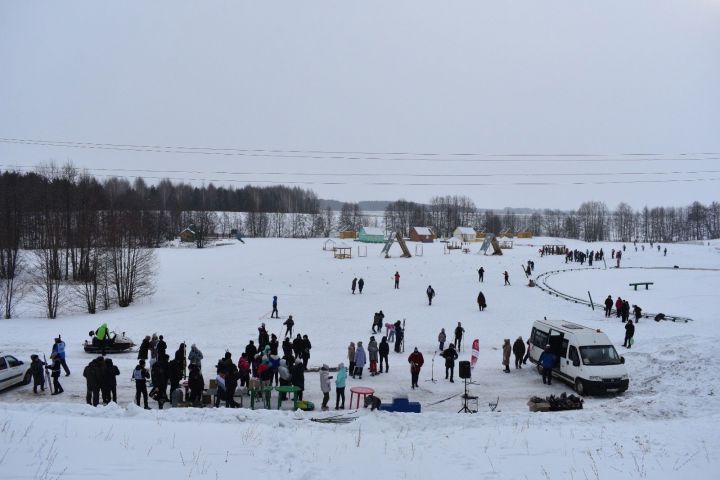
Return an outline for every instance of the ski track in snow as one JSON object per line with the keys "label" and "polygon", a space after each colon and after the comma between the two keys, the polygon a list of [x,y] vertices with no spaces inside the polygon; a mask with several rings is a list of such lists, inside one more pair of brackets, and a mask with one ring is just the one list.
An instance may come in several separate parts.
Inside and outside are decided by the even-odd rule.
{"label": "ski track in snow", "polygon": [[[548,280],[559,291],[583,298],[590,289],[597,304],[608,294],[620,295],[648,310],[688,316],[695,321],[685,324],[640,320],[633,349],[620,348],[625,330],[619,320],[527,287],[518,266],[531,258],[536,264],[536,273],[565,267],[562,256],[538,257],[537,248],[551,239],[515,240],[515,248],[498,257],[442,253],[442,244],[425,245],[423,257],[382,259],[378,254],[383,245],[368,245],[368,257],[342,261],[321,250],[322,240],[247,239],[247,244],[206,249],[161,249],[157,295],[129,308],[112,310],[93,316],[68,312],[53,321],[32,317],[33,307],[22,306],[19,318],[0,322],[0,350],[25,358],[48,347],[59,331],[68,344],[68,359],[73,375],[60,378],[67,392],[61,396],[33,395],[29,386],[0,393],[0,470],[3,478],[115,478],[160,473],[190,478],[229,478],[241,475],[269,474],[301,479],[389,477],[396,478],[589,478],[714,478],[720,456],[719,411],[720,361],[717,357],[720,328],[716,319],[720,272],[619,269],[569,272]],[[379,413],[360,408],[355,422],[341,425],[311,423],[308,418],[336,415],[332,412],[251,411],[247,409],[177,409],[145,411],[133,405],[134,389],[129,378],[136,354],[112,356],[122,373],[118,379],[119,405],[96,408],[85,406],[82,368],[93,357],[83,353],[81,343],[100,321],[128,334],[138,343],[146,333],[164,333],[172,352],[180,341],[198,344],[205,355],[203,369],[207,382],[216,359],[228,348],[237,356],[262,320],[273,333],[279,333],[282,321],[266,318],[272,295],[279,295],[280,316],[294,315],[297,333],[308,333],[313,343],[311,365],[346,363],[346,343],[369,340],[373,312],[383,308],[387,321],[408,318],[405,354],[390,353],[390,372],[347,383],[374,387],[384,402],[403,394],[424,405],[422,415]],[[545,387],[533,366],[502,374],[500,346],[503,338],[527,337],[533,320],[544,317],[567,319],[606,331],[625,359],[632,383],[625,394],[586,398],[584,411],[530,414],[525,403],[530,396],[572,391],[560,381]],[[463,391],[460,378],[452,385],[444,379],[444,360],[436,356],[434,373],[437,383],[428,382],[438,331],[444,326],[450,342],[456,321],[462,321],[468,335],[460,359],[468,359],[471,339],[480,338],[480,357],[469,390],[480,397],[478,415],[458,415],[460,398],[429,405]],[[623,266],[720,266],[716,241],[712,246],[668,245],[668,258],[651,251],[635,253],[629,243]],[[425,361],[418,390],[410,390],[407,357],[415,345],[424,353]],[[317,373],[306,374],[306,397],[319,406],[321,398]],[[569,248],[604,249],[608,258],[612,243],[589,244],[567,240]],[[349,286],[353,276],[366,278],[364,295],[350,295]],[[489,308],[480,314],[474,302],[479,288],[487,295]],[[650,291],[632,291],[628,281],[655,281]],[[424,291],[429,283],[438,291],[432,307],[427,306]],[[401,289],[393,290],[391,274],[401,272]],[[510,271],[512,287],[502,287],[502,270]],[[476,272],[481,264],[486,268],[485,283],[479,285]],[[489,412],[488,404],[500,396],[498,412]]]}

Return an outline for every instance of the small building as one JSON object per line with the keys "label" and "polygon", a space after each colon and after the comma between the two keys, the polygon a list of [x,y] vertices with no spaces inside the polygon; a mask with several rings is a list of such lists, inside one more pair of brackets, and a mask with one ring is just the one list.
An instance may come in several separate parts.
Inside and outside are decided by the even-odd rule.
{"label": "small building", "polygon": [[181,243],[182,242],[195,242],[196,238],[196,234],[194,230],[190,227],[188,227],[181,231],[179,235]]}
{"label": "small building", "polygon": [[352,248],[344,243],[341,243],[333,248],[334,258],[339,259],[352,259]]}
{"label": "small building", "polygon": [[475,242],[477,237],[476,231],[471,227],[457,227],[453,232],[453,236],[459,238],[463,242]]}
{"label": "small building", "polygon": [[533,238],[533,234],[532,232],[528,230],[524,230],[517,233],[516,237],[519,238],[525,239],[529,239]]}
{"label": "small building", "polygon": [[367,243],[385,243],[385,233],[382,228],[372,227],[360,227],[359,231],[358,229],[357,241]]}
{"label": "small building", "polygon": [[427,227],[412,227],[410,230],[410,240],[413,241],[427,243],[432,243],[436,237],[431,228]]}
{"label": "small building", "polygon": [[357,235],[357,233],[353,230],[344,230],[339,232],[339,238],[342,239],[355,239]]}

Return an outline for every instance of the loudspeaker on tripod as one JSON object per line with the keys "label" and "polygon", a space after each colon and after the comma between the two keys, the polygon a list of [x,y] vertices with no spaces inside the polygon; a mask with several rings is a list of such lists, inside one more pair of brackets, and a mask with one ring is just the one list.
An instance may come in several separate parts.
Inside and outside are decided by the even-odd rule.
{"label": "loudspeaker on tripod", "polygon": [[468,361],[460,361],[459,364],[459,377],[462,379],[470,379],[471,377],[471,373],[470,362]]}

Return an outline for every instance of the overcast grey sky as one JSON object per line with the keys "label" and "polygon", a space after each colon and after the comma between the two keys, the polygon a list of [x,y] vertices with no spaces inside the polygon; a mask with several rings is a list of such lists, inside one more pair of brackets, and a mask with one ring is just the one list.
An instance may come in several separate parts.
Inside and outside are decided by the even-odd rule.
{"label": "overcast grey sky", "polygon": [[[39,1],[3,0],[0,9],[0,165],[35,165],[42,162],[70,160],[96,174],[203,179],[232,184],[289,182],[315,190],[321,197],[343,200],[408,199],[427,202],[435,194],[467,194],[481,207],[574,207],[584,200],[604,200],[612,207],[622,200],[635,205],[682,205],[694,200],[719,200],[720,181],[720,4],[719,0],[491,1],[366,0],[362,1]],[[167,146],[171,148],[113,147],[109,145]]]}

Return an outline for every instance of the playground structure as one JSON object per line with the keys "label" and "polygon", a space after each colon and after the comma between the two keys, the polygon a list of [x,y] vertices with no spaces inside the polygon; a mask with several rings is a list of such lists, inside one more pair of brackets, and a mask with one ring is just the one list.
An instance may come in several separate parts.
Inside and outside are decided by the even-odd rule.
{"label": "playground structure", "polygon": [[421,244],[416,244],[415,247],[415,255],[416,257],[423,256],[424,251],[423,250],[423,245]]}
{"label": "playground structure", "polygon": [[352,249],[349,245],[342,244],[333,248],[334,258],[339,259],[352,259]]}
{"label": "playground structure", "polygon": [[393,243],[397,241],[402,251],[402,257],[411,258],[412,256],[402,235],[400,231],[395,232],[390,234],[380,254],[384,254],[386,258],[390,258],[389,252],[391,247],[392,247]]}
{"label": "playground structure", "polygon": [[511,240],[504,240],[500,242],[499,242],[501,250],[502,249],[512,249],[513,247],[513,241]]}
{"label": "playground structure", "polygon": [[357,248],[357,255],[359,258],[362,257],[367,257],[367,246],[365,245],[358,245]]}
{"label": "playground structure", "polygon": [[334,251],[336,243],[331,239],[327,239],[323,244],[323,250],[326,251]]}
{"label": "playground structure", "polygon": [[487,233],[485,238],[477,254],[481,254],[485,255],[490,246],[494,247],[492,255],[502,255],[501,246],[497,239],[495,235],[491,233]]}

